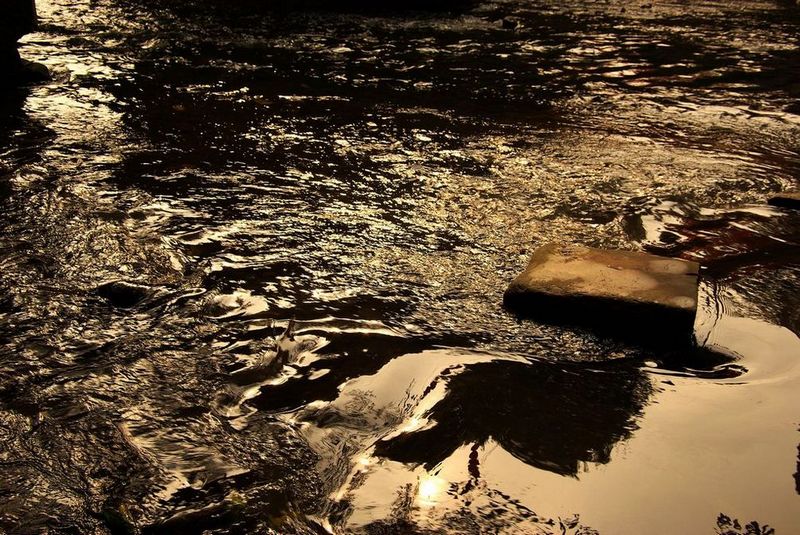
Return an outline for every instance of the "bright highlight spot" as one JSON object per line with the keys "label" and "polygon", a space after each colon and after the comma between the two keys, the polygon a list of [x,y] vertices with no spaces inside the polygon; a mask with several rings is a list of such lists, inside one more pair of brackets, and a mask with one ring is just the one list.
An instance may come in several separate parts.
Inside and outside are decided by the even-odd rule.
{"label": "bright highlight spot", "polygon": [[438,497],[446,488],[447,482],[443,479],[434,475],[430,475],[426,474],[420,478],[418,487],[417,500],[418,504],[425,507],[434,507],[438,501]]}

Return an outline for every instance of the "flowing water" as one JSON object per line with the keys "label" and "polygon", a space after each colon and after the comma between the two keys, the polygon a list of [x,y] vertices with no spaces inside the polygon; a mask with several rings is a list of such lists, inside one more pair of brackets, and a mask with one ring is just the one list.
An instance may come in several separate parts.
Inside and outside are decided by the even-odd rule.
{"label": "flowing water", "polygon": [[[21,54],[50,67],[52,82],[3,93],[0,111],[0,531],[11,533],[745,533],[799,533],[800,213],[765,206],[769,194],[798,185],[800,177],[800,10],[793,2],[669,0],[596,1],[514,0],[478,2],[455,11],[413,12],[399,7],[291,10],[291,1],[269,10],[255,3],[82,0],[39,0],[40,32],[25,37]],[[713,353],[640,347],[577,328],[518,320],[501,306],[502,292],[536,246],[552,241],[657,252],[704,263],[696,337]]]}

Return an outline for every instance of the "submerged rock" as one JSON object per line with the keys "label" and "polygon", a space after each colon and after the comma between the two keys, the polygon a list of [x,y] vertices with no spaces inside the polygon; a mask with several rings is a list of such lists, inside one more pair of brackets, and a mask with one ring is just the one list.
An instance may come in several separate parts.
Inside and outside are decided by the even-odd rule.
{"label": "submerged rock", "polygon": [[135,306],[143,301],[151,295],[152,291],[149,287],[122,281],[112,281],[100,285],[96,290],[97,295],[104,298],[115,307],[127,309]]}
{"label": "submerged rock", "polygon": [[691,342],[697,299],[699,265],[695,262],[658,256],[641,252],[604,250],[584,247],[550,244],[536,249],[524,272],[513,280],[504,294],[504,304],[520,315],[551,323],[562,323],[586,326],[630,338],[685,343]]}
{"label": "submerged rock", "polygon": [[794,209],[800,209],[800,191],[789,191],[787,192],[783,192],[772,197],[768,200],[768,204],[779,207]]}

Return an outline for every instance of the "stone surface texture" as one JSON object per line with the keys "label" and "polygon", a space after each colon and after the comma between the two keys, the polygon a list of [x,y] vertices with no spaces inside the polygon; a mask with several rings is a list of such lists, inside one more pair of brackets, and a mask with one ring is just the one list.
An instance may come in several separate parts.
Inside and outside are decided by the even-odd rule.
{"label": "stone surface texture", "polygon": [[514,279],[505,293],[504,300],[507,307],[523,315],[549,322],[584,324],[591,327],[612,327],[621,332],[639,330],[627,334],[687,334],[692,332],[697,303],[698,277],[699,265],[695,262],[658,256],[642,252],[596,249],[587,247],[550,244],[537,248],[524,272]]}

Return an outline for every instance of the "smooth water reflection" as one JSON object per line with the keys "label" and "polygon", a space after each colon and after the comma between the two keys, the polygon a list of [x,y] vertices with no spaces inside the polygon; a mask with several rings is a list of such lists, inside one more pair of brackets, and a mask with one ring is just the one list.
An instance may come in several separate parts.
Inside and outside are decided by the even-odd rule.
{"label": "smooth water reflection", "polygon": [[[654,2],[621,6],[611,2],[479,2],[455,12],[267,10],[124,1],[40,0],[41,32],[27,37],[23,52],[53,70],[53,82],[2,95],[0,131],[0,529],[17,533],[62,532],[363,533],[664,533],[712,531],[720,513],[789,533],[800,519],[797,485],[798,215],[761,204],[769,193],[795,185],[800,168],[797,69],[798,8],[774,2]],[[555,240],[605,247],[640,248],[704,263],[697,337],[715,354],[647,350],[578,329],[518,321],[500,308],[502,291],[536,245]]]}

